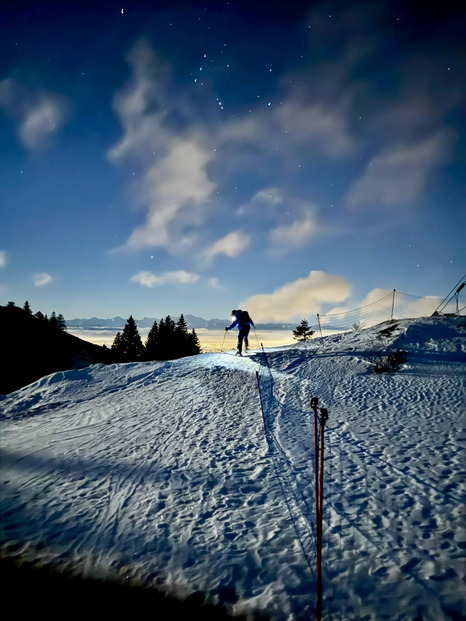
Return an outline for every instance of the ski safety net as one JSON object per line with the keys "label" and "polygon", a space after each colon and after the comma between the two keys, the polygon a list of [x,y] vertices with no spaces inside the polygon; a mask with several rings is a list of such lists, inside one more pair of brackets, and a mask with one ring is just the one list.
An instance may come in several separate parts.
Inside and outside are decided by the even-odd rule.
{"label": "ski safety net", "polygon": [[[431,316],[439,305],[440,301],[438,297],[416,296],[393,290],[375,302],[356,309],[340,313],[332,313],[325,315],[317,315],[317,324],[313,327],[318,335],[324,336],[340,332],[355,331],[377,325],[387,321],[398,319],[408,319]],[[447,310],[454,312],[453,308]]]}

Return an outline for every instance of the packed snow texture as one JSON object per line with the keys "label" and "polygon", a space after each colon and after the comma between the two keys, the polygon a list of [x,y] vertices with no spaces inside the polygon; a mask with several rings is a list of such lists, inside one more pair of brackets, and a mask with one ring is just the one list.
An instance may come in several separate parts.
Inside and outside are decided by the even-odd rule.
{"label": "packed snow texture", "polygon": [[[464,449],[466,321],[465,317],[403,321],[285,347],[260,349],[259,342],[267,333],[258,334],[251,357],[237,358],[230,354],[205,354],[175,361],[97,366],[53,374],[1,399],[1,543],[3,555],[31,555],[48,563],[71,567],[78,575],[130,576],[183,597],[201,590],[212,603],[223,599],[235,614],[256,611],[276,620],[311,618],[315,607],[314,422],[309,400],[316,395],[330,415],[325,434],[325,477],[323,520],[323,619],[456,619],[465,613],[465,453]],[[377,375],[372,373],[367,354],[386,346],[408,351],[408,361],[398,372]]]}

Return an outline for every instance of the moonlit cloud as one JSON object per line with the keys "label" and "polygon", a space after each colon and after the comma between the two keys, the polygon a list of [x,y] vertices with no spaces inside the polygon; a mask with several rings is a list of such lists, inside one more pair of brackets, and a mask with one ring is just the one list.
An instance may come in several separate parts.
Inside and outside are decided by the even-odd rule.
{"label": "moonlit cloud", "polygon": [[45,272],[43,272],[35,275],[33,280],[36,287],[40,287],[49,284],[53,281],[53,279],[51,275]]}
{"label": "moonlit cloud", "polygon": [[418,200],[426,186],[431,172],[446,161],[452,141],[452,135],[446,131],[440,131],[431,137],[413,144],[389,148],[373,158],[360,178],[354,182],[349,191],[347,198],[347,205],[352,208],[365,207],[378,208],[412,204]]}
{"label": "moonlit cloud", "polygon": [[303,216],[288,225],[278,227],[272,230],[270,234],[270,238],[271,250],[276,253],[284,252],[293,249],[302,247],[316,235],[318,229],[314,214],[310,211],[306,211]]}
{"label": "moonlit cloud", "polygon": [[127,57],[133,71],[130,81],[115,97],[114,108],[125,130],[122,140],[108,152],[112,162],[135,161],[142,167],[142,174],[135,186],[135,199],[147,209],[145,223],[134,229],[124,247],[128,249],[137,250],[147,247],[164,247],[174,253],[193,240],[192,228],[200,225],[204,219],[204,208],[216,186],[207,173],[207,166],[214,152],[206,146],[203,136],[194,130],[180,135],[172,125],[168,111],[174,108],[173,100],[169,100],[169,68],[158,60],[151,47],[145,42],[140,42]]}
{"label": "moonlit cloud", "polygon": [[218,289],[221,288],[220,282],[218,278],[216,277],[212,277],[208,279],[208,284],[210,288]]}
{"label": "moonlit cloud", "polygon": [[272,204],[279,204],[283,202],[283,194],[279,189],[274,187],[265,188],[257,192],[253,197],[251,202],[269,202]]}
{"label": "moonlit cloud", "polygon": [[223,254],[230,257],[236,257],[242,253],[249,245],[251,240],[251,235],[247,234],[239,230],[230,233],[210,246],[202,253],[201,257],[206,260],[211,261],[215,256]]}
{"label": "moonlit cloud", "polygon": [[209,198],[215,186],[208,178],[205,167],[209,160],[209,156],[205,148],[194,138],[186,140],[174,140],[170,146],[167,155],[156,163],[147,171],[144,181],[145,191],[149,199],[149,208],[145,223],[132,232],[125,247],[137,250],[142,248],[160,246],[169,249],[183,241],[185,229],[202,221],[202,206]]}
{"label": "moonlit cloud", "polygon": [[62,95],[43,90],[28,90],[12,79],[6,79],[0,82],[0,107],[12,118],[17,122],[18,134],[23,145],[32,150],[39,148],[44,145],[48,137],[58,132],[65,123],[69,115],[69,106],[67,101]]}
{"label": "moonlit cloud", "polygon": [[255,322],[271,322],[294,321],[302,318],[306,318],[320,311],[322,304],[342,302],[349,296],[350,286],[343,277],[336,275],[329,275],[322,271],[313,271],[307,276],[286,284],[271,293],[255,295],[240,303],[241,308],[246,308]]}
{"label": "moonlit cloud", "polygon": [[161,285],[172,284],[177,284],[188,285],[196,283],[199,279],[199,275],[180,270],[181,271],[168,271],[158,275],[148,271],[141,271],[130,278],[131,282],[136,282],[143,286],[150,288]]}
{"label": "moonlit cloud", "polygon": [[7,252],[3,250],[0,250],[0,268],[5,268],[7,263]]}
{"label": "moonlit cloud", "polygon": [[320,99],[318,94],[297,89],[291,92],[284,88],[283,99],[279,105],[267,110],[262,107],[247,115],[224,123],[218,135],[218,140],[228,148],[232,149],[245,148],[253,146],[259,156],[270,152],[270,145],[276,141],[278,136],[287,136],[281,145],[282,155],[296,158],[296,149],[305,149],[314,155],[326,155],[334,159],[349,154],[355,146],[349,127],[350,114],[348,98],[331,101]]}
{"label": "moonlit cloud", "polygon": [[[123,248],[137,250],[149,247],[162,247],[173,253],[188,250],[195,253],[201,226],[205,225],[212,212],[209,207],[219,182],[245,163],[253,150],[254,165],[261,166],[264,157],[270,155],[270,145],[280,136],[281,158],[297,158],[295,148],[334,158],[347,154],[355,147],[349,129],[348,96],[331,101],[320,98],[311,89],[283,87],[280,105],[269,107],[258,105],[252,113],[227,118],[220,125],[212,126],[202,122],[199,116],[194,124],[188,101],[188,91],[175,93],[168,64],[161,61],[147,42],[141,40],[128,55],[127,60],[132,69],[132,74],[127,84],[115,94],[113,107],[124,129],[123,137],[107,154],[113,163],[128,163],[137,164],[136,181],[133,185],[134,201],[147,209],[145,222],[133,230]],[[258,191],[248,204],[236,210],[237,215],[245,215],[261,202],[278,208],[283,201],[283,194],[278,188],[271,186]],[[234,256],[235,250],[214,245],[202,254],[206,259],[221,253]],[[304,237],[308,239],[311,232],[310,216],[306,218]],[[216,233],[203,229],[203,236],[212,238]],[[286,240],[295,233],[283,231]]]}

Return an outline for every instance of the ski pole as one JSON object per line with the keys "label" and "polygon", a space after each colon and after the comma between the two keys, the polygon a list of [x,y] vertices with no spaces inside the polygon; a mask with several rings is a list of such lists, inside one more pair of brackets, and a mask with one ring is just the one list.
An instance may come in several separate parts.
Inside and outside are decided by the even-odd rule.
{"label": "ski pole", "polygon": [[259,340],[257,336],[257,332],[255,327],[254,326],[254,331],[256,339],[256,340],[258,344],[259,349],[260,349],[260,345]]}
{"label": "ski pole", "polygon": [[227,331],[226,329],[224,332],[224,335],[221,348],[221,352],[225,351],[224,350],[224,344]]}

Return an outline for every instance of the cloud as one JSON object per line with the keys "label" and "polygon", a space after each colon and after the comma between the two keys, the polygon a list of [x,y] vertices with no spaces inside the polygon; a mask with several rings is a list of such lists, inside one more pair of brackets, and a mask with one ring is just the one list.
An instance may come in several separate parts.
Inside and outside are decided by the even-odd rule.
{"label": "cloud", "polygon": [[32,150],[42,147],[50,136],[57,133],[65,123],[69,115],[69,104],[64,96],[45,90],[29,90],[11,79],[0,80],[0,106],[6,114],[15,120],[17,124],[19,137],[24,146]]}
{"label": "cloud", "polygon": [[7,252],[3,250],[0,250],[0,268],[5,268],[7,264]]}
{"label": "cloud", "polygon": [[393,290],[389,290],[381,288],[373,288],[367,295],[358,305],[358,308],[364,307],[375,303],[381,300],[389,295],[393,293]]}
{"label": "cloud", "polygon": [[354,149],[355,143],[350,131],[350,96],[341,97],[334,102],[319,100],[317,94],[312,93],[312,89],[297,88],[291,91],[287,90],[283,93],[281,102],[267,108],[262,107],[246,116],[240,117],[223,124],[217,135],[217,142],[227,151],[254,149],[259,160],[266,153],[270,155],[270,145],[279,142],[282,156],[297,157],[300,149],[314,155],[324,155],[335,158],[347,155]]}
{"label": "cloud", "polygon": [[208,176],[207,167],[213,156],[213,150],[207,146],[207,141],[204,135],[193,128],[186,130],[186,124],[179,121],[182,115],[176,107],[181,105],[170,92],[169,66],[159,60],[147,42],[141,41],[133,49],[127,59],[132,68],[132,75],[127,85],[115,95],[113,106],[124,128],[125,133],[121,141],[108,152],[109,159],[116,163],[133,160],[142,167],[142,175],[135,185],[135,199],[147,209],[147,216],[144,224],[134,229],[123,248],[137,250],[147,247],[164,247],[174,253],[190,244],[194,238],[192,230],[204,221],[206,206],[216,185]]}
{"label": "cloud", "polygon": [[[183,90],[173,82],[169,63],[160,60],[147,41],[139,41],[128,54],[127,61],[132,71],[128,82],[114,95],[113,108],[123,128],[123,137],[107,153],[113,163],[131,163],[133,173],[136,166],[140,168],[136,182],[133,186],[135,202],[147,210],[145,222],[133,230],[123,248],[134,250],[157,246],[165,248],[172,253],[196,249],[200,227],[206,224],[215,203],[212,199],[215,190],[224,180],[228,182],[234,172],[250,163],[261,168],[273,153],[270,146],[278,140],[280,147],[279,157],[292,161],[304,153],[337,157],[347,154],[355,147],[349,127],[351,89],[347,89],[345,96],[320,97],[311,86],[291,87],[283,82],[276,102],[271,107],[259,102],[251,113],[227,118],[220,123],[210,123],[209,99],[205,99],[203,109],[199,111],[199,100],[193,99],[191,91]],[[250,203],[267,201],[272,205],[279,205],[283,198],[278,188],[266,188],[257,193]],[[246,206],[238,211],[245,214]]]}
{"label": "cloud", "polygon": [[350,286],[343,277],[336,275],[329,275],[322,271],[311,270],[307,276],[286,284],[269,294],[261,294],[255,295],[242,302],[240,306],[248,309],[255,322],[264,321],[278,322],[285,321],[296,321],[301,318],[308,317],[313,314],[319,312],[322,304],[342,302],[349,296]]}
{"label": "cloud", "polygon": [[265,188],[257,192],[254,196],[251,202],[268,202],[274,204],[279,204],[283,202],[284,198],[282,192],[278,188],[272,187],[268,187],[270,188]]}
{"label": "cloud", "polygon": [[209,287],[216,289],[222,288],[221,287],[218,277],[211,277],[210,279],[209,277],[208,283]]}
{"label": "cloud", "polygon": [[301,247],[316,235],[318,228],[316,221],[312,212],[308,209],[304,214],[289,225],[280,226],[272,230],[270,234],[271,250],[276,253],[280,253],[284,251]]}
{"label": "cloud", "polygon": [[170,284],[193,284],[197,282],[200,275],[180,270],[181,271],[171,271],[165,272],[159,275],[153,273],[149,271],[141,271],[130,278],[131,282],[137,282],[142,286],[150,288],[161,285]]}
{"label": "cloud", "polygon": [[210,246],[202,252],[201,257],[209,261],[219,254],[223,254],[230,257],[235,257],[241,254],[249,245],[251,240],[251,236],[239,230],[230,233]]}
{"label": "cloud", "polygon": [[412,144],[389,148],[373,158],[363,174],[351,187],[347,196],[347,204],[350,208],[371,207],[391,207],[401,205],[405,205],[416,202],[421,195],[433,170],[445,162],[448,156],[453,137],[451,133],[445,130],[441,130],[427,139]]}
{"label": "cloud", "polygon": [[132,231],[125,248],[138,250],[142,248],[158,246],[173,250],[187,241],[186,232],[190,226],[198,224],[203,220],[202,207],[209,198],[216,185],[209,180],[205,168],[210,158],[207,151],[195,138],[180,140],[173,140],[166,155],[151,167],[147,172],[140,188],[149,199],[148,212],[145,223]]}
{"label": "cloud", "polygon": [[34,285],[38,287],[44,286],[51,283],[53,279],[51,275],[45,272],[43,272],[35,275],[34,276]]}
{"label": "cloud", "polygon": [[164,148],[169,140],[170,136],[167,123],[168,119],[167,112],[169,93],[168,87],[170,71],[169,65],[159,60],[148,42],[142,40],[135,45],[128,55],[126,59],[132,70],[132,74],[127,84],[114,95],[113,107],[124,129],[124,137],[109,151],[108,156],[111,161],[118,162],[125,159],[138,160],[142,162],[153,159],[154,152]]}

